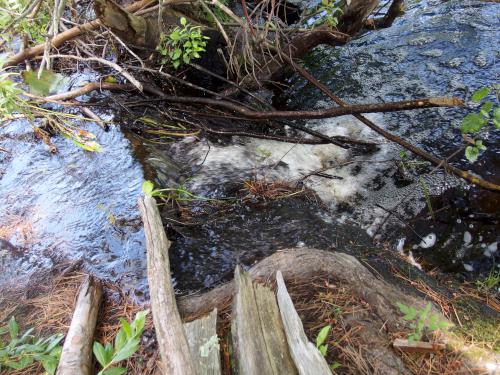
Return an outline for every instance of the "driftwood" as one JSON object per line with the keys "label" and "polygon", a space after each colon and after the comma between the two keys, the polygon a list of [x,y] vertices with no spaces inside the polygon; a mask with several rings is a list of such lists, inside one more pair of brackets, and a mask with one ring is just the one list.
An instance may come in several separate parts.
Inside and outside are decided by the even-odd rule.
{"label": "driftwood", "polygon": [[270,289],[259,284],[253,283],[251,279],[237,267],[235,274],[236,288],[237,292],[233,304],[231,329],[233,346],[239,374],[243,375],[280,374],[288,374],[292,375],[297,373],[290,355],[274,292]]}
{"label": "driftwood", "polygon": [[89,375],[93,373],[92,358],[92,346],[95,327],[102,295],[102,288],[101,283],[89,275],[80,288],[80,289],[70,327],[66,336],[60,360],[57,371],[57,375]]}
{"label": "driftwood", "polygon": [[393,347],[399,350],[406,352],[430,353],[434,353],[445,349],[445,345],[440,343],[436,343],[416,341],[410,341],[406,339],[396,339],[393,343]]}
{"label": "driftwood", "polygon": [[217,319],[217,311],[215,308],[210,314],[192,322],[184,324],[184,328],[188,342],[190,350],[193,365],[196,375],[221,375],[220,352],[217,341],[211,346],[211,340],[217,339],[216,327]]}
{"label": "driftwood", "polygon": [[163,370],[165,374],[179,375],[195,373],[185,332],[178,312],[170,274],[170,268],[168,254],[170,243],[165,234],[159,212],[154,198],[146,196],[139,198],[139,205],[144,226],[147,250],[148,281],[150,293],[150,298],[154,324],[159,350],[162,360]]}
{"label": "driftwood", "polygon": [[300,375],[330,375],[331,372],[323,356],[319,351],[314,344],[309,341],[304,331],[301,319],[295,309],[292,301],[287,291],[281,272],[278,271],[276,277],[278,287],[277,294],[277,298],[282,319],[287,339],[293,359]]}

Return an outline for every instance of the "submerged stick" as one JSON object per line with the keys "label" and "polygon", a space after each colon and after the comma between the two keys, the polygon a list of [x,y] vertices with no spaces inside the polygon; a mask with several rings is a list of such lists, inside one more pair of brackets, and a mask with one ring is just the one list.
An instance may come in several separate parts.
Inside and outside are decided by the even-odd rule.
{"label": "submerged stick", "polygon": [[99,281],[89,275],[80,288],[80,290],[69,330],[66,336],[57,371],[57,375],[91,375],[93,372],[92,359],[92,347],[94,331],[102,295],[102,287]]}

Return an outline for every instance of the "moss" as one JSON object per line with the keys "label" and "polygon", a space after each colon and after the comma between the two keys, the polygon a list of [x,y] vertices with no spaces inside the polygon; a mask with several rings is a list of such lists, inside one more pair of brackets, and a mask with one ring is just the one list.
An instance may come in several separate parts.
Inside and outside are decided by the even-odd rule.
{"label": "moss", "polygon": [[465,323],[458,331],[464,335],[472,338],[477,343],[482,343],[483,346],[491,349],[496,353],[500,354],[500,320],[493,318],[477,318]]}

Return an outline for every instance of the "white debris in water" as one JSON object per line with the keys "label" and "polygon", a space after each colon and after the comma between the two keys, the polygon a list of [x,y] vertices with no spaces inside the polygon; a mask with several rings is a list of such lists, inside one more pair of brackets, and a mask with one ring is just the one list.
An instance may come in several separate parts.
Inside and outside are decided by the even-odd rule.
{"label": "white debris in water", "polygon": [[306,246],[304,242],[303,241],[299,241],[298,243],[297,241],[296,247],[301,248],[302,248]]}
{"label": "white debris in water", "polygon": [[421,55],[429,57],[439,57],[443,55],[444,51],[440,49],[432,49],[420,53]]}
{"label": "white debris in water", "polygon": [[470,232],[466,231],[465,233],[464,231],[464,235],[463,240],[466,245],[470,244],[471,240],[472,240],[472,236]]}
{"label": "white debris in water", "polygon": [[402,254],[403,252],[403,250],[406,238],[404,237],[400,239],[399,239],[398,243],[396,247],[396,250],[400,253]]}
{"label": "white debris in water", "polygon": [[420,247],[425,249],[430,248],[435,245],[437,238],[436,234],[432,233],[431,233],[422,239],[422,240],[419,245]]}
{"label": "white debris in water", "polygon": [[382,221],[382,218],[380,217],[376,217],[372,224],[366,229],[366,233],[371,237],[373,237],[373,236],[378,229]]}
{"label": "white debris in water", "polygon": [[[483,254],[487,257],[491,257],[492,255],[492,254],[496,253],[496,252],[498,248],[498,242],[493,242],[484,250]],[[485,245],[484,247],[486,247]]]}
{"label": "white debris in water", "polygon": [[472,265],[471,264],[463,263],[464,269],[469,272],[472,272],[474,269]]}
{"label": "white debris in water", "polygon": [[408,259],[410,264],[411,264],[417,268],[422,271],[422,267],[415,259],[412,252],[410,250],[409,252]]}
{"label": "white debris in water", "polygon": [[458,219],[455,221],[459,224],[462,222],[461,219]]}

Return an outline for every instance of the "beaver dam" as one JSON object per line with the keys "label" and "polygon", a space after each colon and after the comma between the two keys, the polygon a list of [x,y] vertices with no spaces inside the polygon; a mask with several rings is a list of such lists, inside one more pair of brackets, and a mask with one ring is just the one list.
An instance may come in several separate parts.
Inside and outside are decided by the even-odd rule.
{"label": "beaver dam", "polygon": [[0,374],[495,374],[500,372],[499,153],[500,126],[498,50],[500,6],[497,1],[418,0],[262,0],[176,0],[172,1],[62,0],[0,0],[0,116]]}

